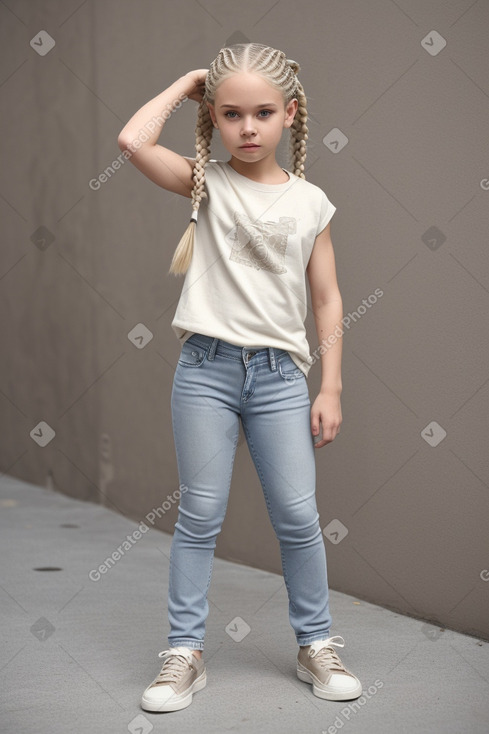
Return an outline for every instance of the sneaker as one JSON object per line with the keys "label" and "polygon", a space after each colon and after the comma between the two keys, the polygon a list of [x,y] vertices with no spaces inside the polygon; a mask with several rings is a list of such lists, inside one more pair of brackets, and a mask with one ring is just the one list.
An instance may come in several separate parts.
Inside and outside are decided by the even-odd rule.
{"label": "sneaker", "polygon": [[147,687],[143,693],[141,704],[143,709],[149,711],[166,712],[179,710],[191,705],[193,693],[204,688],[206,684],[206,671],[203,659],[194,655],[189,647],[174,647],[159,653],[159,657],[166,659],[162,668],[156,679]]}
{"label": "sneaker", "polygon": [[344,647],[344,639],[340,636],[334,636],[322,640],[314,641],[310,646],[300,647],[297,662],[297,675],[300,680],[312,684],[313,693],[318,697],[330,700],[347,700],[357,698],[362,694],[362,686],[358,678],[345,668],[333,646]]}

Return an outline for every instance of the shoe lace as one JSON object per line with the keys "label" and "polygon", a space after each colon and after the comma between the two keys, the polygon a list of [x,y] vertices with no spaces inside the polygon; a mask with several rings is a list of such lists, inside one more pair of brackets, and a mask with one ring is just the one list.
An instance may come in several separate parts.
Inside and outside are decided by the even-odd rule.
{"label": "shoe lace", "polygon": [[322,640],[313,642],[309,651],[309,657],[315,657],[320,667],[346,672],[347,672],[333,646],[338,647],[344,647],[344,639],[340,636],[335,636]]}
{"label": "shoe lace", "polygon": [[174,647],[159,653],[159,657],[164,658],[165,661],[155,683],[168,683],[176,682],[184,675],[188,674],[189,665],[194,667],[195,657],[189,648],[181,647]]}

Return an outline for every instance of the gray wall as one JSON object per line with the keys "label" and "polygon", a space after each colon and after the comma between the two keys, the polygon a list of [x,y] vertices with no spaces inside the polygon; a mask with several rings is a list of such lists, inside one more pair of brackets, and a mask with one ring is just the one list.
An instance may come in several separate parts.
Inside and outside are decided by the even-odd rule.
{"label": "gray wall", "polygon": [[[190,215],[190,201],[155,186],[128,162],[96,191],[88,185],[118,156],[117,134],[137,109],[188,70],[207,66],[224,43],[245,38],[279,47],[302,64],[301,78],[309,100],[310,134],[307,179],[323,188],[337,208],[331,227],[345,316],[361,308],[344,332],[342,431],[333,443],[317,452],[317,493],[332,587],[398,611],[489,639],[488,454],[488,321],[489,287],[487,247],[489,172],[486,155],[489,103],[487,39],[489,15],[488,2],[279,2],[93,2],[11,2],[0,7],[4,59],[0,91],[3,125],[0,211],[3,231],[1,277],[1,471],[87,501],[100,502],[140,522],[179,488],[170,415],[170,390],[180,347],[170,325],[183,281],[167,275],[171,257]],[[281,573],[279,549],[244,439],[238,448],[227,516],[217,546],[217,556]],[[160,142],[186,155],[193,155],[196,104],[189,100],[167,124]],[[56,45],[43,57],[28,43],[45,29]],[[171,533],[177,516],[175,501],[154,526]],[[153,338],[141,349],[128,336],[141,323]],[[315,397],[320,377],[318,363],[309,374],[310,395]],[[338,138],[337,127],[349,142],[335,153],[325,143]],[[312,350],[317,345],[311,310],[306,324]],[[384,294],[369,308],[361,305],[379,287]],[[50,441],[47,427],[31,432],[43,421],[56,432]],[[217,144],[212,157],[229,158]]]}

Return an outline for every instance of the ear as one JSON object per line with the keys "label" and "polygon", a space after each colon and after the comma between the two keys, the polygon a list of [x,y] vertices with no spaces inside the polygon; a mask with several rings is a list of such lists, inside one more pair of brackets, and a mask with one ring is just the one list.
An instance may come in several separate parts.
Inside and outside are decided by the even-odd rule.
{"label": "ear", "polygon": [[290,128],[292,124],[298,108],[298,100],[295,98],[288,103],[285,109],[285,113],[284,126],[286,128]]}
{"label": "ear", "polygon": [[214,105],[208,102],[206,102],[207,106],[208,107],[210,116],[215,127],[217,127],[217,119],[215,113]]}

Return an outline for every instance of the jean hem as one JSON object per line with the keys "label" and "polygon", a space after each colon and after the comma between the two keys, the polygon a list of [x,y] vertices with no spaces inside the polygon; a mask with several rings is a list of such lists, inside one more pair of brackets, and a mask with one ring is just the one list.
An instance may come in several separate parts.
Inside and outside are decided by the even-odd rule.
{"label": "jean hem", "polygon": [[311,635],[298,637],[296,642],[301,646],[306,646],[311,644],[316,641],[327,639],[331,636],[329,630],[328,632]]}
{"label": "jean hem", "polygon": [[178,639],[180,640],[174,640],[168,641],[170,647],[177,647],[181,646],[183,647],[187,647],[193,650],[199,650],[203,651],[204,647],[204,641],[200,642],[193,640]]}

